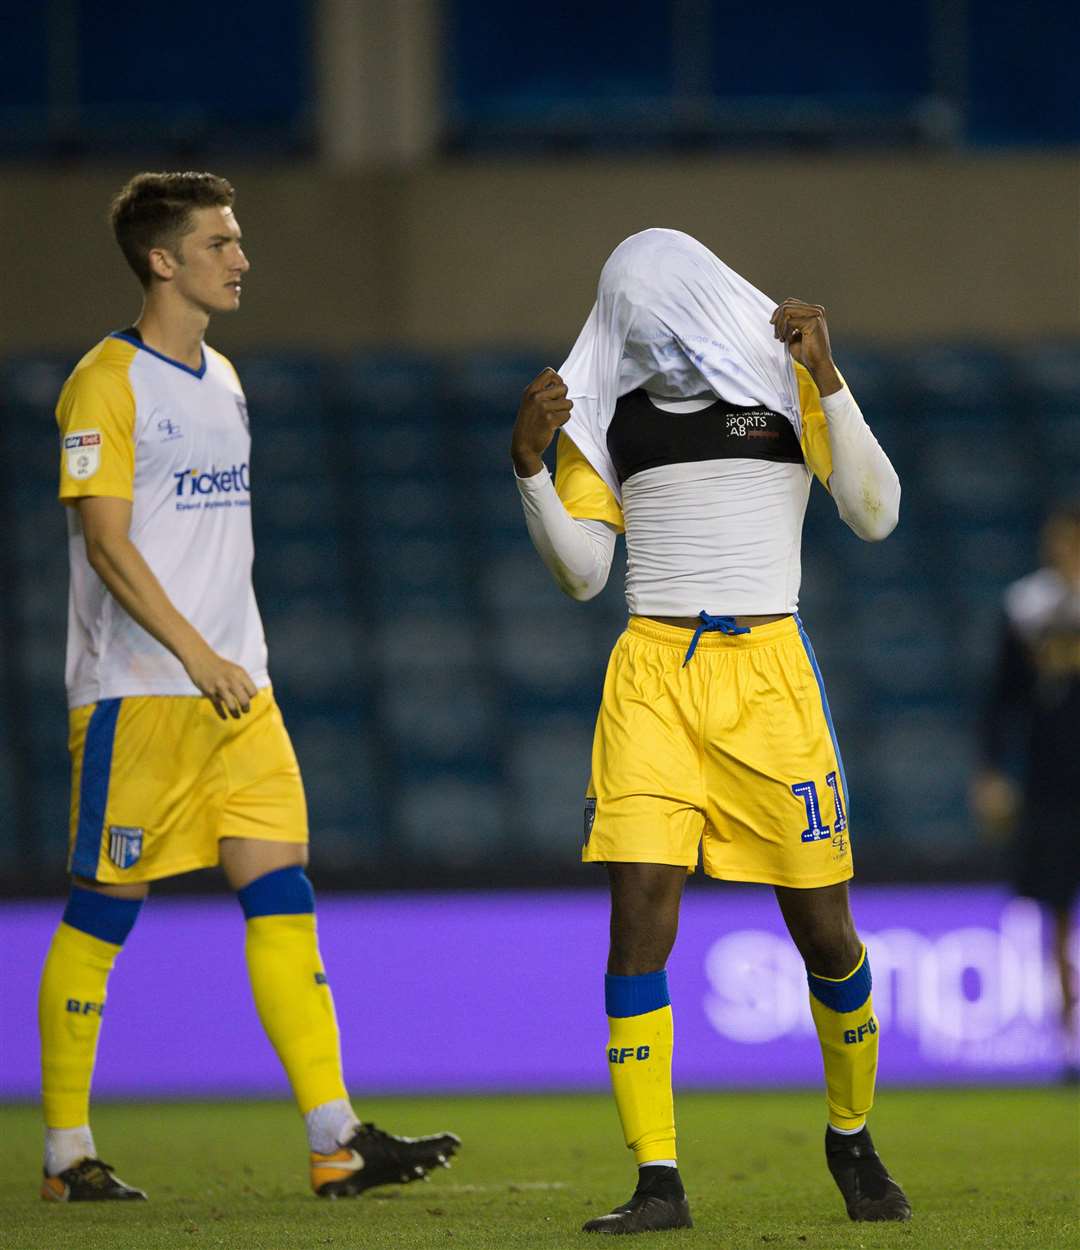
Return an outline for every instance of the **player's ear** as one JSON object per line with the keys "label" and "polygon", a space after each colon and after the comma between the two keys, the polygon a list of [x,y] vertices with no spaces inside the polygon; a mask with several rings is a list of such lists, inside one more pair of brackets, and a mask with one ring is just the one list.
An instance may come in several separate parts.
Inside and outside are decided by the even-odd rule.
{"label": "player's ear", "polygon": [[166,248],[157,247],[149,249],[148,256],[148,262],[151,276],[167,282],[174,277],[177,260]]}

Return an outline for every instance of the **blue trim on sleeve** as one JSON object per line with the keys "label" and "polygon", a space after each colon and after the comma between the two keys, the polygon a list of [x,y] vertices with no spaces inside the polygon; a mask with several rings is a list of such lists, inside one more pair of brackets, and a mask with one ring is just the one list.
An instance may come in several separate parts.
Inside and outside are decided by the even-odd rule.
{"label": "blue trim on sleeve", "polygon": [[207,364],[205,349],[201,348],[201,364],[199,368],[195,369],[150,347],[141,340],[121,331],[115,331],[110,336],[130,344],[171,365],[199,379],[205,375]]}
{"label": "blue trim on sleeve", "polygon": [[268,872],[237,892],[237,896],[246,919],[270,915],[294,915],[315,913],[315,904],[313,888],[303,869],[297,865]]}
{"label": "blue trim on sleeve", "polygon": [[857,1010],[870,998],[872,983],[871,972],[867,953],[864,951],[863,957],[856,969],[842,981],[823,979],[808,971],[807,975],[810,993],[826,1007],[838,1013],[846,1013]]}
{"label": "blue trim on sleeve", "polygon": [[73,885],[62,919],[65,924],[101,940],[121,947],[134,926],[142,905],[142,899],[121,898],[83,889]]}
{"label": "blue trim on sleeve", "polygon": [[605,975],[605,992],[606,1014],[610,1017],[629,1017],[648,1013],[670,1005],[669,988],[666,970],[633,976]]}
{"label": "blue trim on sleeve", "polygon": [[116,726],[122,698],[101,700],[95,707],[87,727],[83,752],[79,799],[79,814],[71,864],[72,874],[96,881],[104,826]]}
{"label": "blue trim on sleeve", "polygon": [[851,822],[851,800],[842,759],[827,697],[823,678],[809,637],[797,612],[794,617],[805,649],[819,688],[822,705],[839,770],[843,793],[843,797],[849,829]]}

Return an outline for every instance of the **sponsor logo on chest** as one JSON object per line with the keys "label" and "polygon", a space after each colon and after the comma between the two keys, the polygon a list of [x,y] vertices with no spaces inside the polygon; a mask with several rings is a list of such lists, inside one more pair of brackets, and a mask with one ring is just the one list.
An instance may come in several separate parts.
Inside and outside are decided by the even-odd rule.
{"label": "sponsor logo on chest", "polygon": [[246,461],[242,463],[220,468],[214,465],[205,470],[187,468],[172,473],[175,487],[176,511],[183,511],[230,507],[250,507],[250,485],[249,466]]}
{"label": "sponsor logo on chest", "polygon": [[729,414],[725,419],[726,432],[729,437],[744,438],[777,439],[780,435],[775,431],[769,429],[769,418],[772,414],[766,410],[756,412],[748,412]]}

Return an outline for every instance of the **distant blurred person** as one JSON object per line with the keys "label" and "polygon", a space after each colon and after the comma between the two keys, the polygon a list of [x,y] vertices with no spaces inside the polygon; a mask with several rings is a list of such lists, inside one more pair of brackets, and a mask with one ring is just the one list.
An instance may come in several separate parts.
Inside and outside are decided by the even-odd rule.
{"label": "distant blurred person", "polygon": [[1011,585],[1006,592],[998,657],[982,718],[980,748],[981,768],[972,781],[972,809],[988,833],[1013,836],[1013,886],[1018,894],[1038,901],[1052,913],[1054,926],[1053,953],[1060,981],[1065,1079],[1080,1080],[1080,993],[1077,968],[1073,965],[1071,920],[1080,890],[1080,504],[1080,499],[1054,508],[1042,532],[1043,567]]}
{"label": "distant blurred person", "polygon": [[[246,957],[255,1004],[307,1124],[311,1184],[320,1197],[349,1197],[375,1185],[417,1180],[452,1156],[460,1142],[450,1133],[416,1139],[395,1137],[356,1119],[344,1084],[333,1000],[317,944],[314,895],[307,876],[308,830],[305,798],[296,758],[271,689],[263,630],[252,587],[250,440],[245,396],[231,363],[203,341],[211,315],[237,310],[248,269],[230,183],[209,173],[140,173],[113,200],[111,219],[117,241],[144,289],[142,312],[132,325],[108,335],[81,360],[63,387],[56,413],[61,435],[60,498],[67,507],[71,580],[66,674],[73,784],[70,832],[71,895],[45,961],[39,999],[45,1139],[43,1198],[56,1202],[145,1199],[98,1157],[89,1122],[89,1093],[109,974],[153,881],[220,863],[246,917]],[[169,1012],[166,969],[162,996],[145,1011]],[[176,1028],[198,1034],[198,1020],[176,1020]],[[232,1010],[232,1004],[207,1001],[206,1011]]]}
{"label": "distant blurred person", "polygon": [[[586,1232],[622,1234],[691,1226],[690,1208],[678,1169],[671,1078],[673,1022],[665,964],[675,940],[683,884],[701,855],[707,875],[770,885],[807,969],[811,1008],[823,1055],[827,1092],[826,1162],[853,1220],[907,1220],[912,1208],[874,1149],[865,1121],[873,1101],[879,1041],[868,958],[851,916],[847,882],[852,875],[848,792],[821,675],[797,611],[802,524],[813,474],[830,490],[842,518],[863,540],[880,541],[897,525],[900,483],[833,362],[824,309],[792,298],[777,306],[688,235],[656,228],[634,235],[616,248],[601,271],[596,303],[560,375],[548,368],[526,388],[510,446],[530,536],[557,583],[578,601],[596,596],[607,580],[617,533],[626,532],[629,624],[611,654],[596,728],[585,808],[583,860],[607,863],[611,894],[611,942],[604,992],[609,1024],[608,1061],[625,1140],[639,1167],[637,1189],[626,1203],[584,1225]],[[540,458],[561,426],[554,484]]]}

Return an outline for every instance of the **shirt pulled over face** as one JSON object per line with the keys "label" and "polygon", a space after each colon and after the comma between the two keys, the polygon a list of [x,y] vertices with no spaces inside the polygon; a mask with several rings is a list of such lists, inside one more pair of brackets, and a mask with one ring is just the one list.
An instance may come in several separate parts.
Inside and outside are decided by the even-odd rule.
{"label": "shirt pulled over face", "polygon": [[671,229],[648,229],[626,239],[611,254],[601,272],[595,304],[560,372],[575,406],[565,431],[617,498],[621,489],[605,441],[619,399],[640,388],[662,398],[676,399],[708,393],[744,409],[758,405],[783,415],[801,436],[799,388],[788,349],[774,337],[770,319],[776,305],[691,236]]}

